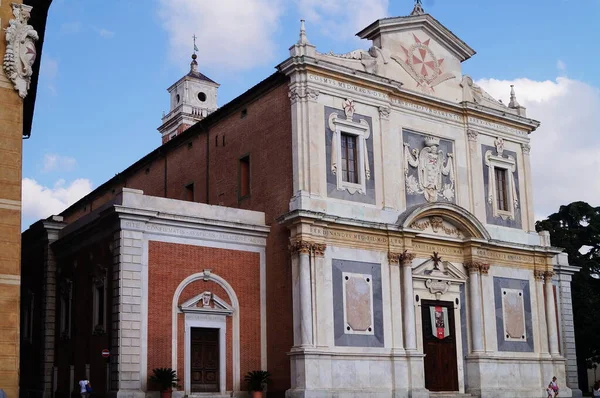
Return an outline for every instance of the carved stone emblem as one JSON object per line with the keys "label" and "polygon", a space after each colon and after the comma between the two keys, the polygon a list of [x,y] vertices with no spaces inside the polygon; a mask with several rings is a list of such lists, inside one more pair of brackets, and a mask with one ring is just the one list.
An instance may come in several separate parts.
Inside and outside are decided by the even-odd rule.
{"label": "carved stone emblem", "polygon": [[9,26],[5,29],[7,45],[3,61],[3,68],[7,77],[11,80],[20,97],[25,98],[29,89],[31,77],[33,73],[32,66],[36,58],[36,50],[35,43],[39,38],[37,33],[32,26],[27,24],[30,16],[31,6],[13,3],[12,6],[14,18],[9,21]]}
{"label": "carved stone emblem", "polygon": [[[439,138],[429,136],[425,138],[425,147],[419,150],[415,148],[411,152],[409,143],[404,143],[404,147],[405,163],[404,168],[407,191],[410,194],[423,194],[425,198],[428,202],[436,202],[439,196],[441,196],[450,202],[454,197],[454,173],[453,154],[449,152],[446,156],[439,147],[440,142]],[[409,177],[409,167],[417,168],[417,173],[418,179],[411,175]],[[442,176],[448,176],[451,182],[447,184],[442,184]]]}
{"label": "carved stone emblem", "polygon": [[435,294],[437,299],[439,299],[439,297],[447,292],[450,286],[450,282],[446,281],[439,280],[427,279],[425,282],[425,286],[427,287],[431,294]]}
{"label": "carved stone emblem", "polygon": [[413,33],[414,43],[409,46],[401,45],[406,59],[402,59],[395,54],[390,57],[399,64],[417,83],[417,87],[422,91],[429,94],[434,93],[434,87],[447,80],[455,78],[454,74],[443,71],[442,67],[444,60],[443,58],[438,58],[429,47],[430,39],[422,41]]}

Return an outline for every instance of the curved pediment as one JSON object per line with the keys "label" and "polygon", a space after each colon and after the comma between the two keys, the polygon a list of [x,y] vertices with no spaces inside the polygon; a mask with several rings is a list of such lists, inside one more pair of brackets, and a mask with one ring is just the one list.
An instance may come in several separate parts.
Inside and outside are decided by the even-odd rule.
{"label": "curved pediment", "polygon": [[450,203],[426,203],[406,210],[397,220],[397,224],[403,228],[419,231],[426,234],[458,239],[467,239],[471,238],[488,240],[492,238],[481,222],[472,214],[460,206]]}

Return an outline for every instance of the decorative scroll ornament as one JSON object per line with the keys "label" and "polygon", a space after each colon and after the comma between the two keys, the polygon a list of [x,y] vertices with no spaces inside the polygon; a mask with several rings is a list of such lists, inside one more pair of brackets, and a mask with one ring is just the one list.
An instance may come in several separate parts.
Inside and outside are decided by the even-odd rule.
{"label": "decorative scroll ornament", "polygon": [[425,285],[429,290],[431,294],[435,294],[437,299],[439,299],[439,297],[447,292],[450,286],[450,282],[446,281],[438,280],[428,279],[425,281]]}
{"label": "decorative scroll ornament", "polygon": [[[425,198],[428,202],[436,202],[439,195],[451,202],[454,197],[454,186],[455,178],[454,173],[453,154],[449,152],[446,156],[439,147],[440,142],[439,138],[430,136],[425,138],[425,147],[419,150],[415,148],[411,152],[409,143],[404,143],[404,150],[405,160],[404,169],[407,191],[410,194],[423,194]],[[408,175],[409,171],[409,167],[417,168],[417,175],[418,179],[412,175]],[[443,184],[443,176],[448,176],[450,180],[450,184]]]}
{"label": "decorative scroll ornament", "polygon": [[37,33],[32,26],[27,24],[32,7],[26,5],[13,3],[12,6],[14,18],[9,21],[9,26],[5,29],[7,45],[3,61],[3,68],[7,77],[11,80],[16,90],[21,98],[25,98],[29,89],[31,77],[33,73],[32,66],[35,61],[37,53],[35,43],[39,38]]}
{"label": "decorative scroll ornament", "polygon": [[438,59],[429,46],[430,38],[422,42],[417,36],[413,34],[414,44],[407,46],[400,44],[406,58],[402,60],[399,56],[393,55],[390,57],[399,64],[416,82],[419,89],[428,94],[434,93],[434,87],[447,80],[455,78],[454,74],[443,71],[442,66],[444,59],[440,58]]}

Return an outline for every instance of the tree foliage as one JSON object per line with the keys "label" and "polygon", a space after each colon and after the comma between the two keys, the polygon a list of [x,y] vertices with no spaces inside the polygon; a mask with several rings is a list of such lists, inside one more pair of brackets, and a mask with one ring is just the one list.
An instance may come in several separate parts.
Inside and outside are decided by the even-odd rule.
{"label": "tree foliage", "polygon": [[596,362],[600,362],[600,317],[598,311],[600,304],[600,207],[593,207],[584,202],[574,202],[568,205],[561,206],[558,212],[551,215],[546,219],[536,223],[536,231],[546,230],[550,232],[551,241],[553,246],[564,248],[568,255],[570,265],[579,266],[581,270],[573,276],[572,285],[572,295],[574,322],[577,354],[579,367],[586,364],[586,360],[592,359]]}

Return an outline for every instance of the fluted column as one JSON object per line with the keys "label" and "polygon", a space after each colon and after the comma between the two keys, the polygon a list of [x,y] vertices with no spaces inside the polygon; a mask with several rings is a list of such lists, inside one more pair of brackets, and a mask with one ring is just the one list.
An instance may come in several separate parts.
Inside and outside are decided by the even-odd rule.
{"label": "fluted column", "polygon": [[402,268],[402,308],[404,331],[404,346],[407,351],[416,351],[417,347],[415,313],[415,309],[413,299],[414,295],[412,275],[412,268],[411,263],[415,256],[406,251],[399,256],[399,263]]}
{"label": "fluted column", "polygon": [[477,262],[467,262],[465,265],[469,272],[469,297],[471,329],[472,352],[474,353],[483,352],[483,321],[481,307],[480,269],[482,264]]}
{"label": "fluted column", "polygon": [[301,347],[312,346],[313,338],[312,315],[312,303],[310,265],[310,254],[312,246],[310,242],[298,240],[292,243],[290,249],[293,255],[298,257],[297,265],[298,305],[298,314],[299,320],[298,325],[299,339],[297,339]]}
{"label": "fluted column", "polygon": [[558,343],[558,338],[556,318],[556,310],[554,298],[554,294],[552,282],[553,272],[547,271],[545,275],[546,316],[548,329],[548,337],[550,354],[554,356],[560,354]]}

